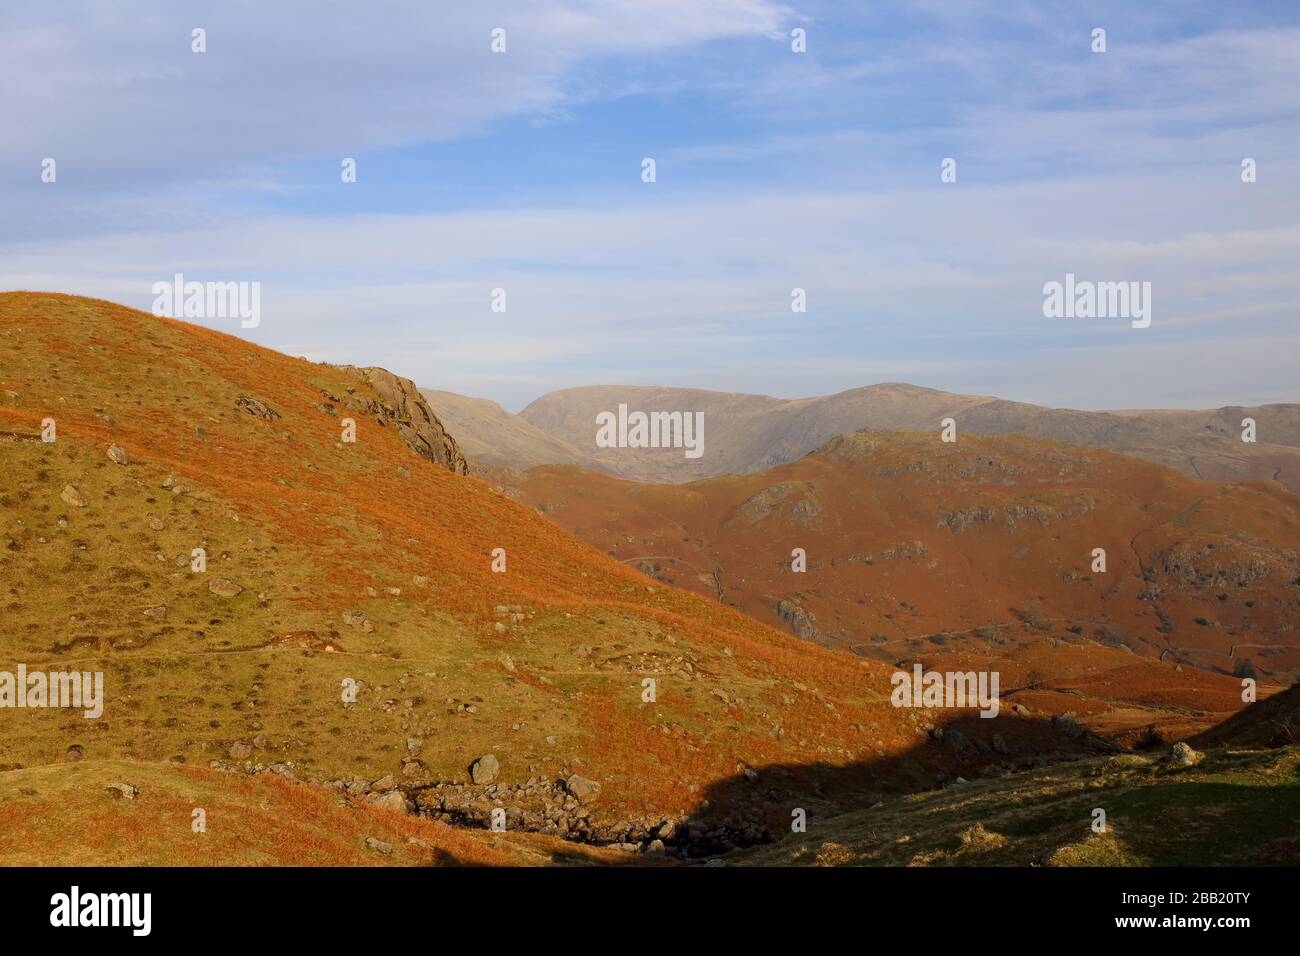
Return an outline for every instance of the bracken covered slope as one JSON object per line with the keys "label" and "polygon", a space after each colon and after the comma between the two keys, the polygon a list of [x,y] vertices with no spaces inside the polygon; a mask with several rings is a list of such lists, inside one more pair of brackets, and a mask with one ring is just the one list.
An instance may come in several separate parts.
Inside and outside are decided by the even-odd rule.
{"label": "bracken covered slope", "polygon": [[[862,432],[839,437],[805,459],[755,475],[729,476],[680,485],[638,484],[575,468],[552,466],[499,476],[503,487],[611,555],[659,580],[704,593],[817,643],[887,660],[939,650],[990,653],[1013,644],[1093,642],[1229,674],[1244,667],[1287,684],[1300,677],[1300,497],[1272,481],[1223,484],[1192,479],[1165,467],[1112,453],[1021,436],[963,435],[951,445],[932,433]],[[794,571],[791,554],[798,547],[806,552],[806,572]],[[1105,571],[1094,571],[1094,549],[1105,550]]]}
{"label": "bracken covered slope", "polygon": [[[655,583],[473,477],[458,474],[451,443],[429,456],[434,435],[376,387],[376,374],[307,363],[204,329],[91,299],[14,293],[0,299],[0,668],[103,672],[105,708],[97,720],[68,709],[0,708],[0,802],[9,831],[49,840],[99,806],[60,798],[64,781],[79,781],[100,800],[106,772],[141,791],[103,820],[183,830],[167,854],[101,852],[99,861],[188,862],[189,817],[175,812],[198,786],[233,809],[209,818],[208,834],[232,842],[215,860],[275,860],[276,816],[345,806],[283,795],[272,780],[261,795],[182,770],[258,771],[331,788],[337,802],[381,802],[450,821],[481,824],[495,805],[508,810],[508,827],[600,843],[717,847],[760,839],[799,805],[844,812],[882,794],[930,788],[958,774],[992,774],[1110,745],[1051,717],[1062,693],[1012,713],[1018,680],[997,719],[889,706],[891,666],[809,644],[703,597]],[[1093,692],[1069,695],[1069,709],[1104,700],[1111,679],[1149,684],[1176,669],[1094,645],[1078,652]],[[1175,710],[1193,723],[1236,710],[1234,680],[1207,674]],[[269,825],[243,828],[237,805],[265,806]],[[358,832],[320,856],[351,861]],[[467,766],[489,752],[497,759],[495,782],[482,763],[472,784]],[[460,855],[498,863],[490,843]],[[581,779],[558,798],[550,782],[575,775]],[[206,571],[193,570],[195,548],[206,554]],[[507,560],[504,574],[492,570],[494,550]],[[357,441],[346,442],[344,419],[353,419]],[[969,725],[964,733],[943,733],[958,718]]]}

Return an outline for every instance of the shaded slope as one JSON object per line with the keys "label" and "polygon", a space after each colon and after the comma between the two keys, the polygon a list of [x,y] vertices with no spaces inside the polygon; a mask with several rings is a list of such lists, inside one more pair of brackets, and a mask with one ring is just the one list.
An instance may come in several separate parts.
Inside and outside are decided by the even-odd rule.
{"label": "shaded slope", "polygon": [[[809,817],[807,833],[786,835],[780,842],[728,854],[724,859],[731,865],[865,866],[1293,866],[1300,848],[1300,748],[1257,752],[1213,751],[1194,767],[1173,767],[1156,758],[1130,754],[1093,758],[888,801],[869,809],[823,818]],[[1106,811],[1106,832],[1093,832],[1094,810]]]}

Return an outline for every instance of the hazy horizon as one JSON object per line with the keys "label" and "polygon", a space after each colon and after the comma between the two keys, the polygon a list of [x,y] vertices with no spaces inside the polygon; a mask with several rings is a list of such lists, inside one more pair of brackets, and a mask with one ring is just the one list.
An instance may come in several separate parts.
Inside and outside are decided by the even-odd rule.
{"label": "hazy horizon", "polygon": [[[181,273],[191,281],[260,283],[262,319],[255,329],[215,318],[197,320],[265,346],[322,361],[387,367],[425,386],[487,397],[514,411],[550,390],[612,381],[807,398],[887,380],[1074,409],[1199,408],[1296,401],[1294,356],[1300,352],[1300,8],[1271,2],[1158,10],[1119,4],[920,2],[846,11],[826,3],[757,0],[513,3],[496,10],[387,1],[323,14],[315,5],[144,3],[132,18],[23,0],[0,10],[0,76],[8,134],[0,145],[0,287],[88,294],[149,310],[153,284]],[[1149,284],[1150,327],[1119,318],[1045,318],[1044,287],[1071,274],[1085,282]],[[806,312],[791,311],[793,289],[805,290]],[[643,159],[655,159],[655,182],[643,182]],[[1095,29],[1106,30],[1106,52],[1093,52]],[[942,181],[944,160],[955,159],[955,181]],[[496,289],[506,292],[506,311],[491,310]]]}

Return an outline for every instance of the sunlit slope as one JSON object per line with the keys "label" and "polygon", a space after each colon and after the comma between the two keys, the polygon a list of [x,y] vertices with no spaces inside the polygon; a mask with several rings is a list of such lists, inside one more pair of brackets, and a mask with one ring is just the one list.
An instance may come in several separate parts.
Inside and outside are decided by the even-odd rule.
{"label": "sunlit slope", "polygon": [[[1231,675],[1247,660],[1260,677],[1288,683],[1300,676],[1300,497],[1273,481],[1226,484],[1197,480],[1162,466],[1109,452],[1021,436],[988,437],[959,432],[957,443],[943,443],[935,432],[860,432],[839,437],[806,458],[757,474],[719,477],[683,485],[634,483],[570,467],[550,466],[498,477],[502,487],[619,560],[661,581],[700,592],[818,643],[892,661],[909,655],[958,651],[983,655],[1022,643],[1095,643]],[[805,572],[793,569],[795,548],[807,555]]]}
{"label": "sunlit slope", "polygon": [[[349,372],[273,353],[230,336],[101,302],[61,295],[0,295],[0,473],[0,579],[3,583],[2,665],[105,671],[107,703],[98,721],[64,710],[1,710],[0,765],[30,767],[62,761],[76,744],[88,759],[228,761],[234,744],[262,737],[258,759],[292,763],[301,777],[326,780],[408,773],[402,781],[464,780],[468,762],[488,751],[499,757],[503,782],[580,772],[603,783],[598,814],[690,811],[708,782],[770,763],[836,766],[913,748],[917,727],[886,703],[889,668],[821,650],[695,595],[656,585],[488,486],[413,454],[391,421],[380,425],[370,388]],[[922,751],[914,766],[941,766],[951,758]],[[355,419],[357,442],[341,442],[343,418]],[[56,442],[38,440],[46,417],[56,421]],[[206,573],[191,572],[194,548],[207,552]],[[494,548],[505,550],[506,573],[492,571]],[[341,699],[345,680],[357,684],[356,703]],[[647,677],[657,681],[654,702],[644,702]],[[109,459],[110,444],[125,451],[126,465]]]}
{"label": "sunlit slope", "polygon": [[0,772],[0,863],[16,866],[326,866],[543,865],[558,862],[600,862],[602,850],[582,852],[560,841],[537,836],[465,832],[407,815],[371,808],[328,791],[269,774],[247,777],[192,766],[105,759]]}

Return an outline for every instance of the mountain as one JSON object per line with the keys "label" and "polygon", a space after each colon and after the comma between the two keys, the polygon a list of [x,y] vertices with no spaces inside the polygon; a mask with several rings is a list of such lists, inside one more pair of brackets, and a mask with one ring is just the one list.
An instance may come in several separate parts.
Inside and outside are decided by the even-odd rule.
{"label": "mountain", "polygon": [[[491,444],[493,464],[521,465],[574,463],[641,481],[684,482],[706,477],[755,472],[798,459],[840,434],[861,430],[912,430],[938,433],[943,418],[954,418],[959,434],[999,435],[1017,433],[1116,451],[1165,464],[1197,477],[1228,481],[1269,478],[1300,490],[1300,403],[1196,410],[1092,412],[1048,408],[983,396],[959,395],[905,384],[871,385],[823,397],[792,400],[692,389],[615,386],[593,386],[556,391],[538,398],[517,416],[527,424],[559,441],[582,457],[581,462],[531,453],[538,445],[533,439],[516,451],[509,435],[499,431]],[[597,414],[617,411],[621,403],[631,411],[702,412],[704,421],[703,456],[688,459],[680,448],[597,448]],[[1255,418],[1257,442],[1241,442],[1243,418]]]}
{"label": "mountain", "polygon": [[[1008,774],[1084,753],[1107,753],[1152,724],[1169,739],[1201,731],[1239,710],[1238,681],[1092,643],[1032,645],[970,655],[932,645],[907,659],[1006,671],[999,715],[983,720],[967,710],[892,706],[894,665],[811,644],[704,597],[650,580],[465,471],[459,440],[401,377],[382,370],[310,364],[214,331],[70,295],[0,294],[0,580],[4,581],[0,692],[0,806],[7,860],[39,845],[45,863],[285,862],[286,839],[304,841],[296,862],[603,862],[608,852],[685,859],[770,839],[789,825],[791,805],[829,816],[974,776]],[[102,714],[12,704],[13,677],[22,672],[103,674]],[[210,803],[206,855],[195,855],[188,814],[198,799]],[[480,841],[495,809],[505,810],[507,835]],[[111,825],[114,843],[66,839]]]}
{"label": "mountain", "polygon": [[437,416],[455,434],[459,436],[465,454],[474,462],[502,468],[509,467],[525,468],[543,464],[578,464],[595,468],[596,463],[564,442],[545,433],[521,417],[508,412],[496,403],[486,399],[472,398],[437,389],[423,388],[419,392]]}
{"label": "mountain", "polygon": [[[659,581],[703,593],[815,643],[889,661],[940,648],[986,654],[1011,644],[1094,642],[1227,674],[1249,662],[1263,677],[1288,683],[1300,678],[1300,498],[1271,480],[1228,484],[1194,479],[1163,466],[1106,451],[1018,435],[993,437],[967,433],[950,445],[935,432],[858,432],[837,437],[806,458],[760,473],[707,479],[683,485],[636,483],[571,467],[547,466],[500,478],[503,488],[602,550]],[[792,570],[792,550],[806,553],[806,572]],[[1105,572],[1094,571],[1097,548],[1105,550]]]}

